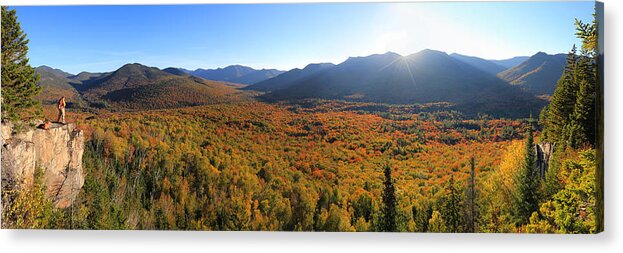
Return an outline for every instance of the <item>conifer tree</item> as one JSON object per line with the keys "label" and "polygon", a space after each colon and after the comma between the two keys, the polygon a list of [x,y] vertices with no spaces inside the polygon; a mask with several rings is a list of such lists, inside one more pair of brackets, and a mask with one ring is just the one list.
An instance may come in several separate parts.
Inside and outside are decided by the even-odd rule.
{"label": "conifer tree", "polygon": [[472,233],[476,231],[476,215],[477,217],[476,210],[477,210],[476,205],[475,173],[475,163],[473,155],[470,159],[470,176],[468,179],[467,186],[465,194],[464,208],[465,214],[465,232]]}
{"label": "conifer tree", "polygon": [[17,20],[16,10],[9,10],[7,6],[1,6],[1,82],[2,84],[1,89],[2,117],[11,120],[27,120],[40,115],[41,109],[39,104],[35,97],[41,89],[37,84],[39,77],[30,65],[27,57],[28,47],[27,45],[29,41]]}
{"label": "conifer tree", "polygon": [[396,201],[396,195],[395,188],[392,177],[391,173],[391,168],[388,162],[385,167],[384,170],[385,179],[384,184],[384,188],[382,198],[383,204],[382,215],[380,225],[380,230],[386,232],[392,232],[397,231],[396,218],[397,214]]}
{"label": "conifer tree", "polygon": [[596,81],[597,83],[596,48],[597,38],[595,20],[592,25],[582,23],[581,21],[576,20],[576,35],[583,40],[581,54],[577,67],[577,71],[581,78],[579,82],[578,92],[574,109],[573,118],[574,122],[579,126],[579,140],[572,144],[576,147],[583,143],[587,143],[591,145],[595,145],[596,122]]}
{"label": "conifer tree", "polygon": [[419,229],[420,232],[426,232],[429,230],[428,225],[433,213],[433,208],[431,204],[427,202],[417,214],[416,219],[417,217],[417,225]]}
{"label": "conifer tree", "polygon": [[[575,46],[573,46],[567,57],[566,66],[561,77],[558,82],[550,103],[547,109],[548,116],[546,122],[544,133],[550,142],[561,142],[565,128],[569,123],[571,119],[576,101],[577,86],[574,74],[576,68],[577,58],[577,51]],[[563,146],[566,144],[562,142],[559,146]]]}
{"label": "conifer tree", "polygon": [[461,196],[453,176],[452,174],[446,189],[447,196],[445,198],[443,213],[444,219],[446,222],[447,229],[451,232],[455,233],[460,232],[459,230],[461,223]]}
{"label": "conifer tree", "polygon": [[532,118],[530,118],[527,131],[526,130],[527,137],[525,142],[524,157],[521,167],[518,171],[515,180],[515,187],[513,209],[514,210],[515,222],[520,225],[526,224],[533,212],[537,211],[539,206],[539,200],[540,176],[536,166],[533,137]]}

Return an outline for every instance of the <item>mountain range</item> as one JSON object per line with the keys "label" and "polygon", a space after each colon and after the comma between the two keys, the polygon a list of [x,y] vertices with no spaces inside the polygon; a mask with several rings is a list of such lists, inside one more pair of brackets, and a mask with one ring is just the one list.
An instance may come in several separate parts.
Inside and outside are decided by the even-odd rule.
{"label": "mountain range", "polygon": [[[41,77],[39,83],[45,90],[39,96],[44,103],[53,103],[61,96],[67,96],[69,101],[89,107],[117,109],[160,109],[225,102],[254,96],[256,91],[263,93],[259,98],[269,101],[292,100],[312,98],[400,104],[447,102],[454,104],[456,109],[507,115],[516,112],[536,112],[546,102],[534,95],[551,95],[565,63],[565,54],[551,55],[538,53],[515,65],[522,57],[495,61],[453,53],[449,55],[444,52],[429,49],[405,56],[390,52],[362,57],[351,57],[339,64],[325,63],[315,63],[285,72],[277,70],[257,70],[244,66],[234,65],[219,69],[191,71],[174,67],[160,69],[139,64],[127,64],[112,72],[102,73],[82,72],[76,75],[46,66],[37,67],[37,72]],[[250,83],[247,87],[232,86],[231,83]]]}
{"label": "mountain range", "polygon": [[85,107],[96,108],[104,108],[115,110],[160,109],[201,105],[224,102],[238,99],[241,92],[233,87],[222,82],[207,80],[190,75],[183,72],[170,69],[161,70],[157,68],[145,66],[137,63],[127,64],[112,72],[102,73],[96,73],[82,72],[76,76],[45,66],[36,69],[41,76],[39,84],[43,89],[40,95],[42,100],[47,103],[55,103],[60,96],[66,96],[69,102]]}
{"label": "mountain range", "polygon": [[179,69],[182,71],[191,75],[210,80],[219,81],[237,84],[254,84],[277,76],[285,72],[280,70],[272,69],[264,69],[258,70],[250,67],[238,65],[231,65],[224,68],[210,69],[201,69],[201,68],[194,70]]}
{"label": "mountain range", "polygon": [[[269,100],[285,100],[315,98],[403,104],[439,102],[450,102],[456,104],[458,108],[478,108],[479,111],[498,114],[511,111],[536,112],[544,103],[533,95],[509,84],[496,76],[490,65],[500,70],[504,69],[491,64],[483,64],[485,60],[456,55],[449,55],[441,51],[425,50],[406,56],[390,52],[362,57],[352,57],[337,65],[325,65],[321,68],[306,68],[302,70],[295,69],[272,79],[246,87],[251,90],[267,91],[263,98]],[[294,78],[282,78],[286,76]]]}

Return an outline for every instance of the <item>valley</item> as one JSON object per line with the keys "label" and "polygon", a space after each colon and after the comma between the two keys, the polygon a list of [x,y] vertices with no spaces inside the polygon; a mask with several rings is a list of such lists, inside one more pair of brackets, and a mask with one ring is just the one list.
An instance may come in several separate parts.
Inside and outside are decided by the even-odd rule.
{"label": "valley", "polygon": [[[87,147],[85,193],[76,201],[76,209],[85,210],[84,216],[70,218],[74,228],[90,228],[240,230],[272,230],[369,231],[376,230],[383,179],[382,170],[386,163],[391,163],[400,200],[401,231],[425,231],[428,221],[426,210],[440,210],[446,186],[452,174],[456,182],[464,182],[469,174],[469,159],[474,155],[479,180],[488,181],[494,170],[500,166],[502,157],[511,147],[520,145],[524,122],[511,120],[467,119],[457,112],[426,112],[416,108],[357,103],[343,103],[331,101],[310,101],[304,108],[285,104],[272,105],[259,102],[244,102],[135,113],[117,113],[82,121],[86,136],[93,136]],[[118,211],[116,215],[98,211],[103,208],[98,204]],[[365,108],[381,108],[372,113]]]}

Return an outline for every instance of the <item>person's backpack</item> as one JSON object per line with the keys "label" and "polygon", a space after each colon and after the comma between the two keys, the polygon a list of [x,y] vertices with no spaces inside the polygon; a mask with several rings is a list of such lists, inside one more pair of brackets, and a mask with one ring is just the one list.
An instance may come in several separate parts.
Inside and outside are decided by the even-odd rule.
{"label": "person's backpack", "polygon": [[38,128],[45,130],[49,130],[51,125],[51,122],[48,120],[46,120],[46,121],[38,126]]}

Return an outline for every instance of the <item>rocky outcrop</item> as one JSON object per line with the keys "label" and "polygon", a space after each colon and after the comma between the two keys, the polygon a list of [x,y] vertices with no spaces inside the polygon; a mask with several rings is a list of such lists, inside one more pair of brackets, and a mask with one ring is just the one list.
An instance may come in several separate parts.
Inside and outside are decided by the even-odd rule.
{"label": "rocky outcrop", "polygon": [[75,128],[73,124],[62,125],[58,124],[51,124],[48,130],[33,128],[24,130],[16,133],[11,123],[2,123],[2,187],[14,187],[21,188],[30,186],[33,182],[35,170],[39,167],[43,173],[43,181],[47,187],[46,195],[53,200],[55,207],[62,208],[68,207],[73,202],[84,183],[84,178],[82,166],[82,157],[84,150],[84,137],[83,132]]}
{"label": "rocky outcrop", "polygon": [[538,170],[541,177],[544,178],[546,173],[549,166],[549,162],[552,154],[554,150],[555,143],[543,142],[545,143],[535,144],[535,150],[536,164],[537,170]]}

